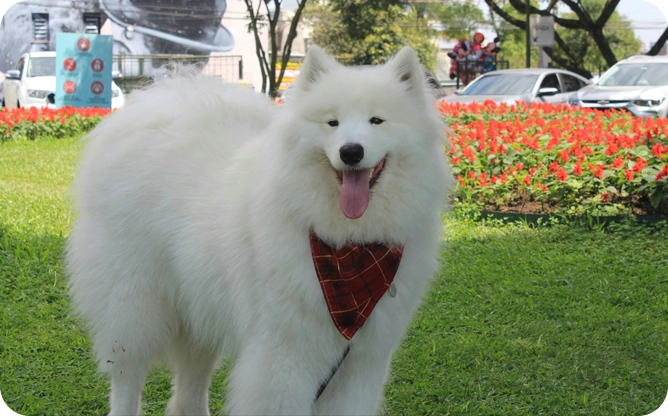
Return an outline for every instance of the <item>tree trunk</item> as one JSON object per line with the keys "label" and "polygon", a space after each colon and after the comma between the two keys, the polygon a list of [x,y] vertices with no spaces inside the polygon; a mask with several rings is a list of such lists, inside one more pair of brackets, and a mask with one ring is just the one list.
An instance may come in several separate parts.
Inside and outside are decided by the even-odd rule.
{"label": "tree trunk", "polygon": [[654,56],[656,56],[661,50],[665,44],[668,39],[668,28],[666,28],[664,32],[662,34],[657,41],[647,53],[647,55]]}
{"label": "tree trunk", "polygon": [[[551,1],[546,9],[542,10],[532,6],[527,9],[526,5],[523,0],[509,0],[509,2],[516,11],[523,14],[529,13],[546,16],[553,16],[556,23],[565,28],[585,30],[589,34],[601,53],[607,64],[611,67],[618,61],[603,31],[603,28],[614,12],[620,0],[607,0],[602,12],[595,22],[582,6],[582,0],[560,0],[575,13],[578,19],[566,19],[552,14],[556,1]],[[545,48],[546,53],[559,65],[584,76],[592,76],[584,67],[583,57],[573,53],[570,47],[557,39],[557,47]],[[484,0],[492,11],[508,22],[521,29],[526,29],[526,24],[508,13],[496,4],[497,0]],[[663,45],[668,39],[668,28],[659,40]],[[662,47],[658,46],[657,52]]]}
{"label": "tree trunk", "polygon": [[[290,28],[284,45],[280,68],[278,77],[277,74],[278,52],[277,26],[280,18],[281,0],[259,0],[257,10],[253,6],[253,0],[244,0],[249,16],[250,22],[248,26],[248,31],[253,32],[255,40],[256,51],[263,79],[262,86],[262,92],[269,95],[273,98],[277,97],[279,88],[290,57],[292,43],[296,35],[296,28],[307,0],[299,0],[297,9],[290,25]],[[268,46],[270,55],[269,58],[262,44],[260,36],[260,31],[263,26],[268,28],[269,42]],[[273,13],[270,13],[269,5],[273,2],[275,7]],[[266,13],[261,13],[260,10],[264,3]]]}

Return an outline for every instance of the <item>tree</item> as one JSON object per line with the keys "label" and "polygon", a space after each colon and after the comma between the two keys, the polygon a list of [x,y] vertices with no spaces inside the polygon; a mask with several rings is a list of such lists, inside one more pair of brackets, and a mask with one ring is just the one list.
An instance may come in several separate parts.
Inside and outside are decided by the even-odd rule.
{"label": "tree", "polygon": [[[278,44],[277,29],[281,12],[282,0],[257,0],[257,9],[254,4],[254,0],[244,0],[246,5],[250,22],[248,26],[248,31],[254,34],[257,55],[263,79],[262,92],[267,93],[273,98],[277,96],[278,88],[281,84],[291,53],[292,44],[297,32],[297,26],[308,0],[296,0],[297,7],[289,27],[288,33],[282,49],[280,68],[278,75],[276,74],[279,48]],[[261,38],[261,30],[268,27],[269,45],[269,51],[265,51]]]}
{"label": "tree", "polygon": [[[587,67],[591,62],[587,63],[587,59],[596,63],[595,58],[591,58],[590,49],[594,45],[600,58],[600,62],[606,66],[613,66],[617,61],[616,50],[621,55],[627,51],[635,49],[632,53],[638,53],[640,44],[631,33],[631,37],[619,35],[622,31],[631,29],[628,21],[618,15],[615,10],[620,0],[550,0],[545,8],[541,9],[532,3],[527,10],[525,0],[484,0],[493,12],[509,23],[521,29],[526,31],[526,13],[548,16],[553,16],[557,25],[564,29],[555,31],[555,46],[543,49],[557,65],[581,74],[587,77],[591,77],[591,73]],[[559,13],[558,6],[561,2],[570,9],[570,13]],[[627,26],[613,32],[608,23],[616,25],[615,30],[620,26]],[[623,49],[619,48],[620,42],[625,45]]]}
{"label": "tree", "polygon": [[647,55],[651,55],[654,56],[658,54],[668,40],[668,26],[653,46],[648,52]]}
{"label": "tree", "polygon": [[[570,29],[558,28],[557,33],[576,55],[581,58],[582,67],[586,70],[592,72],[600,72],[610,66],[587,32],[581,29]],[[616,58],[622,59],[639,53],[642,45],[640,41],[635,37],[631,23],[625,16],[613,12],[605,26],[603,32]],[[590,15],[596,16],[601,13],[604,5],[602,0],[595,1],[589,0],[586,6]],[[577,18],[573,12],[565,13],[563,17],[573,19]],[[559,54],[558,50],[552,54]],[[562,56],[562,59],[568,58]]]}
{"label": "tree", "polygon": [[[525,66],[526,62],[526,35],[524,31],[514,28],[508,28],[504,25],[496,30],[497,35],[501,40],[500,45],[502,49],[502,57],[498,58],[507,61],[510,68],[521,68]],[[531,48],[531,62],[537,63],[539,59],[538,48]]]}
{"label": "tree", "polygon": [[475,3],[468,1],[461,2],[457,1],[451,1],[447,4],[439,3],[430,3],[430,10],[432,10],[432,15],[443,24],[444,28],[442,34],[451,39],[470,39],[477,30],[480,24],[488,24],[485,20],[482,12]]}
{"label": "tree", "polygon": [[369,65],[385,62],[405,45],[409,45],[414,48],[424,66],[430,68],[435,66],[436,46],[431,43],[431,30],[423,16],[413,9],[405,7],[400,0],[367,0],[363,1],[347,0],[330,0],[313,3],[305,13],[305,20],[309,21],[313,28],[312,41],[322,47],[329,53],[337,57],[342,63],[352,65]]}

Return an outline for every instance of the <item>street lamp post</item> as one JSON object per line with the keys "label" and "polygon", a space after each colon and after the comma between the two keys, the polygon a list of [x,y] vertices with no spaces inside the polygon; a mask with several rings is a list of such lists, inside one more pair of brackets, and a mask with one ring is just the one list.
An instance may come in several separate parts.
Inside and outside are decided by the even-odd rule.
{"label": "street lamp post", "polygon": [[530,26],[530,0],[526,0],[526,68],[531,68],[531,62],[530,47],[531,43]]}

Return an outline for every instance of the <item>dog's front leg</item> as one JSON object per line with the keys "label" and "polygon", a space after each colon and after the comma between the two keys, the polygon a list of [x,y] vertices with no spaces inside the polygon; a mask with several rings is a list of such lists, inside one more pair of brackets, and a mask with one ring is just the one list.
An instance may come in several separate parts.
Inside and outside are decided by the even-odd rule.
{"label": "dog's front leg", "polygon": [[[410,321],[411,314],[406,312],[413,310],[417,306],[418,296],[413,292],[412,297],[409,287],[400,279],[395,282],[400,294],[396,297],[386,294],[364,325],[351,340],[350,351],[325,390],[314,406],[314,415],[376,415],[383,406],[383,389],[388,377],[392,355],[396,349],[405,330]],[[412,282],[413,289],[419,285]],[[416,292],[421,292],[419,287]]]}
{"label": "dog's front leg", "polygon": [[308,357],[297,357],[294,352],[282,351],[280,346],[265,344],[261,346],[257,345],[245,348],[239,357],[229,377],[229,389],[224,412],[231,415],[311,415],[313,402],[319,386],[319,378],[314,374],[313,367],[308,364]]}
{"label": "dog's front leg", "polygon": [[376,415],[382,403],[383,395],[383,387],[388,375],[394,346],[377,344],[369,346],[360,339],[353,342],[349,353],[323,393],[314,406],[314,415]]}

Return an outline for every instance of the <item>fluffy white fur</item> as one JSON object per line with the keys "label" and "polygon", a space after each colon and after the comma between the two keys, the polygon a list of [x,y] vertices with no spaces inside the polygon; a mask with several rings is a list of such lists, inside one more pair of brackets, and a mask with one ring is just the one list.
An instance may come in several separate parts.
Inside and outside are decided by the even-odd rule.
{"label": "fluffy white fur", "polygon": [[[261,95],[202,76],[177,77],[130,96],[125,108],[111,115],[90,134],[74,187],[78,217],[68,244],[67,262],[71,275],[71,293],[77,309],[89,324],[99,368],[111,375],[111,414],[125,415],[141,412],[141,392],[149,367],[156,357],[167,356],[174,372],[173,393],[166,414],[208,415],[208,388],[215,365],[222,356],[233,363],[225,409],[229,414],[252,415],[369,415],[378,412],[392,355],[439,264],[440,208],[452,179],[444,158],[445,127],[434,107],[414,51],[406,47],[386,65],[365,70],[342,67],[314,46],[309,51],[297,87],[287,103],[277,107]],[[331,244],[379,242],[405,245],[404,256],[395,279],[397,297],[386,294],[351,342],[351,351],[320,398],[314,403],[317,390],[349,344],[332,323],[314,268],[309,245],[309,229]],[[345,169],[338,150],[345,143],[363,144],[366,153],[359,165],[369,169],[386,156],[386,165],[372,191],[369,206],[361,219],[347,219],[339,206],[340,185],[334,170]],[[370,124],[372,116],[384,119],[381,125]],[[332,118],[340,122],[336,128],[327,124]]]}

